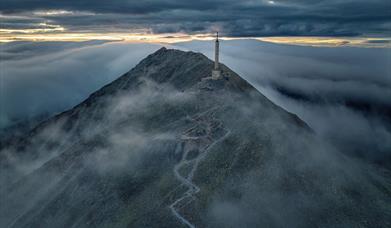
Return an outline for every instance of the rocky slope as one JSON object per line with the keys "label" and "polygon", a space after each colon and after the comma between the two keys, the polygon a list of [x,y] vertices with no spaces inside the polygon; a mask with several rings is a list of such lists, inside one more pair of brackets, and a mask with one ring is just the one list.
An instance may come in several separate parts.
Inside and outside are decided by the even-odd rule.
{"label": "rocky slope", "polygon": [[0,227],[391,227],[390,187],[388,175],[342,155],[329,146],[319,141],[309,127],[296,116],[273,104],[250,85],[227,67],[222,66],[223,79],[217,80],[209,79],[213,63],[202,54],[162,48],[139,63],[136,67],[113,82],[94,93],[86,100],[72,109],[50,119],[22,137],[14,139],[3,145],[0,154],[0,185]]}

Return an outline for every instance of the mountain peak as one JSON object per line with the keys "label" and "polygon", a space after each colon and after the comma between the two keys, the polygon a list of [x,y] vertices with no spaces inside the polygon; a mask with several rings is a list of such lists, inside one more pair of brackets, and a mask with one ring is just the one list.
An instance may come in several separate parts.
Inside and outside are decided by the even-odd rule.
{"label": "mountain peak", "polygon": [[[189,51],[184,51],[162,47],[162,48],[151,54],[144,59],[130,71],[119,78],[113,83],[113,86],[118,88],[119,83],[123,89],[132,88],[132,84],[136,83],[135,77],[139,80],[143,79],[152,80],[158,83],[168,83],[180,90],[185,90],[195,86],[199,86],[200,83],[207,87],[214,88],[222,88],[239,91],[255,92],[256,90],[246,81],[226,66],[224,64],[220,64],[222,77],[218,80],[210,80],[214,62],[201,53]],[[132,76],[132,80],[128,79]]]}
{"label": "mountain peak", "polygon": [[342,162],[330,151],[319,151],[318,143],[304,122],[294,115],[275,105],[243,79],[223,64],[220,67],[222,77],[216,81],[211,79],[212,61],[200,53],[161,48],[140,62],[136,67],[96,92],[79,105],[48,120],[18,141],[9,144],[0,154],[0,168],[6,167],[6,171],[0,170],[0,191],[2,199],[0,206],[0,227],[164,227],[241,227],[279,227],[283,219],[294,227],[335,227],[337,221],[353,219],[355,225],[374,226],[382,219],[387,228],[384,212],[388,210],[382,200],[384,188],[371,185],[370,175],[361,175],[357,178],[342,167],[355,167],[347,161]]}
{"label": "mountain peak", "polygon": [[157,52],[162,51],[166,51],[167,49],[167,48],[163,46],[162,48],[161,46],[160,50],[159,48]]}

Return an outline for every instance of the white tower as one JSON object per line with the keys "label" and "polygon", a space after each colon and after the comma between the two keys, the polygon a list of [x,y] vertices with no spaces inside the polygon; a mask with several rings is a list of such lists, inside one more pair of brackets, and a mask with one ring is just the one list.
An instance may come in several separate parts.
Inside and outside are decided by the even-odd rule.
{"label": "white tower", "polygon": [[219,66],[219,46],[218,31],[216,35],[215,46],[215,56],[214,69],[212,71],[212,79],[219,79],[221,76],[221,74]]}

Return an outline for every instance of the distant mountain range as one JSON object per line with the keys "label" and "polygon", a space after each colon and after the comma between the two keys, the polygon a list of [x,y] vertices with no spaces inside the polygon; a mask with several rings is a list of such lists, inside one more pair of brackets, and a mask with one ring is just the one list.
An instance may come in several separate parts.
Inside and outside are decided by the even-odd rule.
{"label": "distant mountain range", "polygon": [[391,227],[391,194],[390,175],[386,172],[341,154],[332,147],[319,140],[307,124],[294,115],[275,105],[233,71],[222,64],[222,78],[216,81],[210,78],[213,62],[202,54],[162,48],[143,60],[134,68],[116,80],[97,91],[77,106],[45,121],[28,133],[10,139],[2,145],[0,153],[0,227],[357,227]]}

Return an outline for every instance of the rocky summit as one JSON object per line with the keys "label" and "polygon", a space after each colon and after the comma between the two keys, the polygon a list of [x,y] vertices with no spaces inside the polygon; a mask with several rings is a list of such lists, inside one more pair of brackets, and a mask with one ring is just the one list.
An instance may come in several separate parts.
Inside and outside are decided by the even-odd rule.
{"label": "rocky summit", "polygon": [[391,227],[390,182],[389,173],[346,156],[320,140],[307,124],[294,115],[275,105],[237,74],[224,65],[220,65],[221,77],[216,80],[210,78],[214,63],[202,54],[162,48],[143,60],[133,69],[89,96],[86,100],[73,108],[44,121],[27,134],[10,139],[1,145],[0,160],[0,227],[226,227]]}

